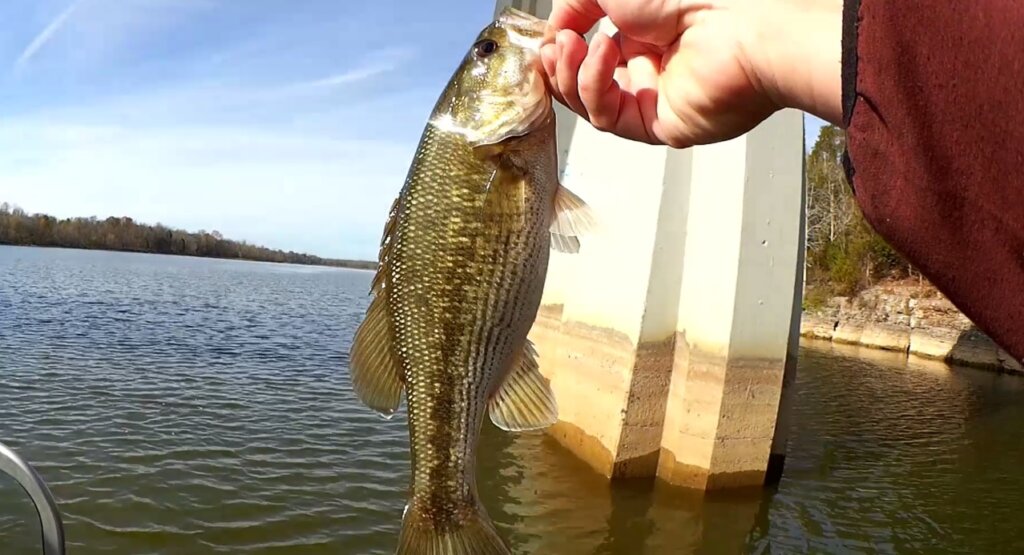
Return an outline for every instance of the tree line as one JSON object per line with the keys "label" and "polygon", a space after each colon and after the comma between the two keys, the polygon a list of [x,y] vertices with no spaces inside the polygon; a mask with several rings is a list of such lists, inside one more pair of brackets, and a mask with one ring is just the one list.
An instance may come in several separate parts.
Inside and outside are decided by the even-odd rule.
{"label": "tree line", "polygon": [[224,238],[219,232],[202,230],[193,232],[170,228],[161,224],[151,225],[138,223],[127,217],[110,217],[103,219],[81,217],[61,219],[45,214],[28,214],[22,209],[4,202],[0,206],[0,244],[122,251],[284,263],[372,269],[376,267],[375,262],[322,258],[314,255],[278,250]]}
{"label": "tree line", "polygon": [[861,213],[846,179],[842,164],[842,157],[845,147],[845,133],[834,125],[825,125],[807,157],[807,225],[806,278],[808,303],[812,304],[832,295],[852,295],[882,280],[898,280],[912,277],[923,281],[922,277],[908,262],[871,228]]}

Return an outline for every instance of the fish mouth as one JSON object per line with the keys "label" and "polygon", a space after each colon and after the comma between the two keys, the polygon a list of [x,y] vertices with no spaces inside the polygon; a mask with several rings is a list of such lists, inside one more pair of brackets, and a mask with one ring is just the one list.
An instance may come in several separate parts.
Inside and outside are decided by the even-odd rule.
{"label": "fish mouth", "polygon": [[540,46],[554,39],[554,30],[545,19],[540,18],[526,12],[507,6],[496,19],[495,24],[505,30],[511,42],[521,47],[539,54]]}
{"label": "fish mouth", "polygon": [[542,69],[540,65],[540,50],[542,45],[554,41],[554,28],[550,26],[547,20],[512,7],[506,7],[495,20],[495,25],[505,30],[509,41],[529,53],[533,67],[528,79],[524,82],[519,95],[514,100],[519,115],[517,124],[504,131],[505,138],[521,136],[530,133],[542,124],[551,109],[551,100],[544,80],[541,75]]}

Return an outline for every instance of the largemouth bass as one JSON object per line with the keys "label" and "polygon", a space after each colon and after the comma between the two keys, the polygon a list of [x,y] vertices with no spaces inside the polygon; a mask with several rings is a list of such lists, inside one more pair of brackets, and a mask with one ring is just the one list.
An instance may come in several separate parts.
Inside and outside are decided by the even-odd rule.
{"label": "largemouth bass", "polygon": [[387,218],[372,287],[373,298],[349,354],[352,385],[362,402],[387,417],[395,413],[405,392],[412,467],[409,499],[403,516],[396,554],[483,555],[510,553],[478,498],[474,473],[477,442],[484,417],[509,432],[542,428],[556,422],[557,404],[548,383],[539,372],[536,352],[527,335],[538,311],[551,248],[576,253],[581,233],[593,223],[586,203],[558,184],[553,103],[541,73],[538,47],[550,37],[545,20],[508,8],[479,34],[440,96],[427,123],[403,187]]}

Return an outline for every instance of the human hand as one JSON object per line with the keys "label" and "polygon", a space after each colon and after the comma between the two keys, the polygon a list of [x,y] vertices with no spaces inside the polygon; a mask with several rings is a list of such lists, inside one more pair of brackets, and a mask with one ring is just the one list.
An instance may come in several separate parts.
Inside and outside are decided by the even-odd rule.
{"label": "human hand", "polygon": [[[630,139],[680,148],[730,139],[745,133],[783,106],[803,109],[835,122],[841,119],[839,61],[842,0],[570,0],[555,0],[549,23],[558,30],[554,42],[542,47],[542,62],[555,97],[599,129]],[[619,30],[613,38],[599,33],[589,45],[581,37],[606,15]]]}

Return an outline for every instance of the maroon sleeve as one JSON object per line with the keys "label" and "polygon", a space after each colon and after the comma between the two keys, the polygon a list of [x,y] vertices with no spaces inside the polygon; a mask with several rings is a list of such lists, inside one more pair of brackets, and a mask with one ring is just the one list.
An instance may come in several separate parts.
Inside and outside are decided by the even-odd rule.
{"label": "maroon sleeve", "polygon": [[1024,2],[1017,0],[980,0],[963,4],[944,0],[845,0],[843,30],[843,110],[847,135],[846,172],[858,203],[870,224],[949,298],[972,321],[1018,360],[1024,360]]}

